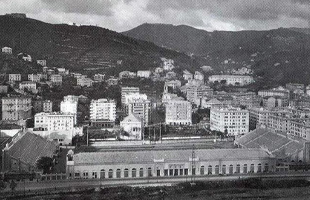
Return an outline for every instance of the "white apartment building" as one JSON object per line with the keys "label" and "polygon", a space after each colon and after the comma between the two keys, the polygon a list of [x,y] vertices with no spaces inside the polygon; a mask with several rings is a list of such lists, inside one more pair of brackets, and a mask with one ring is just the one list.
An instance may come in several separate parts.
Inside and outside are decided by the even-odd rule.
{"label": "white apartment building", "polygon": [[213,94],[213,89],[208,86],[204,85],[199,85],[190,84],[186,85],[186,96],[187,100],[198,105],[200,105],[201,100],[206,97],[210,98]]}
{"label": "white apartment building", "polygon": [[12,82],[21,81],[21,74],[9,74],[9,82]]}
{"label": "white apartment building", "polygon": [[21,90],[25,90],[26,88],[29,92],[30,91],[34,93],[37,93],[37,87],[36,82],[28,81],[24,81],[20,83],[19,84],[19,89]]}
{"label": "white apartment building", "polygon": [[209,77],[209,82],[212,82],[219,81],[217,82],[226,81],[227,86],[228,85],[239,85],[241,86],[250,84],[254,82],[254,80],[252,76],[234,75],[213,75]]}
{"label": "white apartment building", "polygon": [[150,102],[147,98],[147,95],[143,94],[129,94],[131,95],[126,95],[126,101],[125,101],[127,108],[127,112],[128,114],[132,113],[140,118],[145,126],[148,125],[149,121],[149,114],[150,106]]}
{"label": "white apartment building", "polygon": [[93,121],[102,120],[106,120],[114,122],[116,118],[116,102],[113,100],[103,99],[100,99],[96,100],[92,100],[90,104],[90,120]]}
{"label": "white apartment building", "polygon": [[182,98],[175,98],[166,104],[166,109],[165,107],[166,114],[165,123],[169,125],[191,125],[192,123],[192,106],[190,102],[186,101]]}
{"label": "white apartment building", "polygon": [[126,101],[125,97],[126,95],[135,93],[139,93],[140,89],[139,91],[139,87],[121,87],[121,103],[124,104],[125,104],[125,99]]}
{"label": "white apartment building", "polygon": [[173,90],[177,88],[180,88],[181,86],[181,81],[177,80],[173,80],[169,81],[166,81],[164,87],[164,93],[168,93],[169,92],[169,88],[171,88]]}
{"label": "white apartment building", "polygon": [[23,119],[27,119],[32,117],[32,102],[31,97],[3,97],[2,100],[2,120],[12,120],[14,121]]}
{"label": "white apartment building", "polygon": [[37,60],[37,64],[42,65],[40,66],[46,67],[46,60]]}
{"label": "white apartment building", "polygon": [[290,94],[290,91],[286,89],[279,87],[281,88],[275,88],[268,90],[262,90],[258,91],[258,95],[262,97],[266,97],[275,96],[288,98]]}
{"label": "white apartment building", "polygon": [[103,82],[105,78],[105,74],[95,74],[94,77],[94,81],[99,82]]}
{"label": "white apartment building", "polygon": [[28,74],[28,81],[36,82],[40,82],[41,78],[41,75],[35,74]]}
{"label": "white apartment building", "polygon": [[150,78],[151,74],[151,71],[147,70],[139,70],[141,71],[137,71],[137,77],[146,78]]}
{"label": "white apartment building", "polygon": [[249,111],[247,110],[243,110],[239,108],[235,108],[231,107],[232,108],[217,108],[211,109],[210,114],[210,129],[212,130],[219,131],[224,133],[226,129],[228,134],[229,135],[231,136],[245,134],[249,132]]}
{"label": "white apartment building", "polygon": [[43,112],[47,113],[51,113],[53,110],[53,102],[50,100],[45,100],[45,102],[44,100],[42,104],[43,108]]}
{"label": "white apartment building", "polygon": [[175,68],[174,65],[174,60],[170,59],[163,58],[161,59],[163,63],[162,62],[163,66],[163,69],[166,71],[170,71]]}
{"label": "white apartment building", "polygon": [[132,113],[131,112],[128,116],[123,119],[124,120],[120,122],[120,126],[123,130],[129,134],[130,135],[126,138],[122,138],[124,139],[135,140],[140,140],[142,139],[142,135],[144,126],[142,120],[137,116]]}
{"label": "white apartment building", "polygon": [[63,97],[63,101],[74,101],[78,102],[79,100],[79,96],[72,95],[68,95]]}
{"label": "white apartment building", "polygon": [[58,74],[54,74],[50,75],[50,81],[54,84],[52,85],[57,85],[58,86],[62,85],[62,76]]}
{"label": "white apartment building", "polygon": [[8,54],[12,54],[12,48],[8,47],[4,47],[0,50],[2,50],[2,53]]}
{"label": "white apartment building", "polygon": [[77,78],[77,85],[82,87],[86,86],[84,87],[91,87],[92,86],[94,81],[92,79],[88,78]]}

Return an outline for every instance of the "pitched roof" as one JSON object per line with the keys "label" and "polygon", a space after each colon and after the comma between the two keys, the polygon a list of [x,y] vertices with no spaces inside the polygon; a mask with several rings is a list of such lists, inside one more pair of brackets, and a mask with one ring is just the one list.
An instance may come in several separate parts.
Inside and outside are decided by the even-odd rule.
{"label": "pitched roof", "polygon": [[[143,150],[132,151],[128,151],[94,152],[86,152],[78,153],[74,155],[74,159],[75,165],[107,164],[126,163],[128,164],[133,163],[145,163],[149,162],[152,163],[157,160],[163,160],[166,162],[189,161],[192,156],[192,149],[182,150],[153,150],[145,149]],[[195,151],[195,158],[199,157],[199,160],[204,160],[206,161],[223,159],[221,160],[232,160],[230,159],[239,160],[268,158],[272,157],[264,151],[260,149],[199,149]]]}
{"label": "pitched roof", "polygon": [[142,121],[139,117],[132,113],[131,113],[126,117],[124,118],[122,122],[141,122]]}

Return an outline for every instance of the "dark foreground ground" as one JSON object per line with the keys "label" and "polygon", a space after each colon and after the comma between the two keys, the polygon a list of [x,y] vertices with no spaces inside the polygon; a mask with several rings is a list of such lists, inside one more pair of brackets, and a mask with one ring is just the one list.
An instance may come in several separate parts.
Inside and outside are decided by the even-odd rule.
{"label": "dark foreground ground", "polygon": [[183,200],[192,199],[196,200],[213,199],[227,200],[236,199],[281,199],[285,200],[289,199],[300,200],[310,199],[310,182],[306,180],[272,180],[250,179],[245,180],[229,181],[220,181],[198,182],[194,184],[184,183],[168,187],[160,186],[162,187],[115,187],[103,188],[83,189],[72,191],[68,193],[53,191],[46,192],[46,194],[34,195],[36,194],[29,194],[25,196],[15,196],[7,197],[7,199],[45,199],[68,200],[82,200],[86,199],[105,200],[155,200],[163,199],[168,200]]}

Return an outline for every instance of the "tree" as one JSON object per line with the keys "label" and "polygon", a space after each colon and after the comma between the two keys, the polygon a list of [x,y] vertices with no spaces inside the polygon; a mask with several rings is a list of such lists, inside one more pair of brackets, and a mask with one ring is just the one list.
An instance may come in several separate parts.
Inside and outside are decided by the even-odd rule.
{"label": "tree", "polygon": [[49,172],[51,168],[53,165],[53,159],[49,157],[42,157],[37,161],[36,165],[38,169],[43,170],[43,172],[44,174]]}
{"label": "tree", "polygon": [[227,81],[228,80],[222,80],[219,82],[223,85],[226,85]]}

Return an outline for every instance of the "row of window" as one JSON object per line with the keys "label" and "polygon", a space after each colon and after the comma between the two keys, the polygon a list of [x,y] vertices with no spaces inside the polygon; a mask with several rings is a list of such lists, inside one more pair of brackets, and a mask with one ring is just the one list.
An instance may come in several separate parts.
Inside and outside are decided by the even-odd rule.
{"label": "row of window", "polygon": [[[196,167],[191,168],[191,175],[206,175],[206,174],[210,175],[215,174],[215,175],[222,174],[227,174],[254,173],[269,172],[269,166],[267,162],[265,165],[259,164],[257,166],[257,170],[255,171],[255,164],[250,164],[249,169],[247,164],[242,165],[238,164],[234,167],[232,164],[228,166],[224,165],[220,166],[215,164],[214,170],[211,164],[207,167],[201,166],[199,170],[197,171]],[[128,178],[130,170],[127,168],[122,171],[121,169],[117,169],[115,175],[113,169],[106,171],[103,168],[100,172],[100,177],[98,176],[97,172],[92,172],[92,178],[101,178],[101,179],[108,178]],[[189,175],[189,168],[171,168],[169,169],[164,169],[163,176],[185,176]],[[131,172],[131,178],[141,177],[145,177],[145,173],[144,168],[137,169],[132,167]],[[85,170],[81,175],[80,172],[76,172],[74,175],[75,178],[89,178],[89,173]],[[147,177],[153,177],[152,167],[148,167],[146,172]],[[158,177],[162,176],[162,170],[157,168],[154,175]],[[107,172],[107,176],[106,175]]]}

